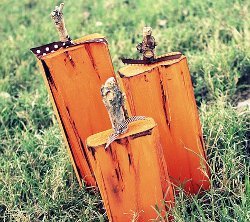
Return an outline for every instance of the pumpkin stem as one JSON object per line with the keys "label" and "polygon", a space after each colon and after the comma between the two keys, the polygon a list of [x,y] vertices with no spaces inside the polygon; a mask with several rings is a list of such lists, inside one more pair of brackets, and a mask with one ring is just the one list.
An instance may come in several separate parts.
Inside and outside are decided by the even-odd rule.
{"label": "pumpkin stem", "polygon": [[69,36],[66,28],[65,25],[63,13],[64,3],[62,3],[58,6],[55,6],[55,8],[51,13],[51,17],[54,22],[55,25],[58,33],[59,35],[60,41],[63,42],[71,41],[70,37]]}
{"label": "pumpkin stem", "polygon": [[119,130],[121,126],[125,121],[125,116],[123,108],[124,106],[125,97],[119,87],[114,77],[110,77],[101,88],[101,93],[103,102],[107,109],[112,126],[116,133]]}
{"label": "pumpkin stem", "polygon": [[155,57],[155,48],[157,44],[156,43],[155,39],[152,35],[152,28],[147,26],[143,28],[143,41],[137,45],[137,49],[139,53],[142,53],[144,61],[145,60],[153,60]]}

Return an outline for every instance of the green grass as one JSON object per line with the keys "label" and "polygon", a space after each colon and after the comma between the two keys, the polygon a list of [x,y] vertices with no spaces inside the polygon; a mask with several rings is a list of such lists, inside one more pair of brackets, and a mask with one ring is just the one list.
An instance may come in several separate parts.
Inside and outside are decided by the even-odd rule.
{"label": "green grass", "polygon": [[[82,0],[80,1],[65,1],[65,16],[68,29],[73,40],[86,34],[97,32],[106,35],[109,41],[111,54],[116,70],[123,65],[118,58],[122,56],[136,57],[135,44],[141,40],[141,32],[144,25],[150,25],[158,43],[157,54],[169,51],[181,51],[187,55],[195,89],[195,93],[200,112],[212,176],[212,189],[203,196],[188,197],[182,192],[178,195],[173,213],[176,221],[250,221],[250,180],[249,111],[238,111],[234,108],[236,92],[249,89],[250,57],[250,24],[249,1],[232,0],[208,1],[193,0],[179,1],[151,1],[147,0],[129,1],[102,0],[96,1]],[[0,221],[106,221],[99,196],[79,188],[66,151],[47,93],[34,57],[29,50],[29,48],[58,40],[57,34],[48,15],[56,2],[47,0],[1,0],[0,5],[0,141]]]}

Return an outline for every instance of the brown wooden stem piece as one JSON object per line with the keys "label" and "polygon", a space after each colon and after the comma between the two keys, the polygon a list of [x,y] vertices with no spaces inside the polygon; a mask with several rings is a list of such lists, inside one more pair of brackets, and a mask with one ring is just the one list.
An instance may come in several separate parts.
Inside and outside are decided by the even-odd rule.
{"label": "brown wooden stem piece", "polygon": [[63,14],[62,9],[63,11],[64,3],[62,3],[58,6],[55,6],[55,8],[51,13],[51,18],[52,18],[54,22],[59,35],[60,41],[62,42],[66,42],[71,40],[69,36],[66,28],[65,25]]}
{"label": "brown wooden stem piece", "polygon": [[157,45],[155,40],[153,36],[152,35],[152,28],[150,27],[144,27],[143,30],[143,41],[137,45],[137,50],[141,53],[142,53],[144,61],[145,60],[151,60],[155,58],[155,49],[156,45]]}
{"label": "brown wooden stem piece", "polygon": [[121,129],[120,128],[120,126],[124,123],[125,119],[125,115],[123,110],[124,104],[124,96],[117,84],[117,83],[114,77],[110,77],[101,88],[101,94],[103,99],[103,103],[104,103],[107,109],[112,125],[112,128],[116,131],[114,132],[122,133],[118,131]]}

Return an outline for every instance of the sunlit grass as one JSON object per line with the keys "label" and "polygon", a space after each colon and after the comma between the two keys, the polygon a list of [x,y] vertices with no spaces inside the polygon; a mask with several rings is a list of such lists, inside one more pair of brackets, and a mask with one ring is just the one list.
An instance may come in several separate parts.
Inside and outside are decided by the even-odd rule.
{"label": "sunlit grass", "polygon": [[[158,44],[157,53],[160,54],[171,51],[181,51],[187,55],[194,85],[196,98],[200,112],[212,176],[212,189],[203,196],[188,197],[182,192],[178,195],[173,213],[176,221],[250,221],[250,201],[249,162],[250,150],[248,141],[249,137],[249,111],[236,111],[233,99],[237,90],[249,88],[250,58],[250,21],[248,1],[200,1],[196,0],[186,1],[169,1],[161,0],[153,2],[148,0],[129,1],[101,0],[95,1],[86,0],[82,1],[65,1],[65,17],[68,30],[72,38],[78,38],[86,34],[97,32],[103,34],[108,38],[111,54],[116,70],[121,67],[120,56],[137,57],[135,46],[141,39],[143,25],[151,25]],[[99,196],[79,188],[60,134],[59,128],[54,116],[47,92],[34,57],[28,48],[59,40],[49,15],[56,3],[48,0],[0,0],[0,156],[0,221],[106,221]]]}

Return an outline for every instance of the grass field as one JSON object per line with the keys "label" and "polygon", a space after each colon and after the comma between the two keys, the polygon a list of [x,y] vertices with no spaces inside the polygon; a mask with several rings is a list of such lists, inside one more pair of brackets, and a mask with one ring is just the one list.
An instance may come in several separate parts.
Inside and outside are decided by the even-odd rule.
{"label": "grass field", "polygon": [[[172,51],[182,51],[188,58],[195,90],[195,94],[200,113],[212,175],[212,189],[203,196],[188,197],[182,192],[178,195],[173,213],[176,221],[230,221],[241,222],[250,221],[250,180],[249,111],[244,110],[238,111],[235,107],[237,101],[244,99],[249,91],[250,67],[250,24],[249,1],[231,0],[206,1],[194,0],[179,1],[161,0],[156,1],[142,0],[133,1],[129,0],[89,0],[65,1],[65,16],[68,30],[73,39],[91,33],[97,32],[107,36],[110,46],[111,54],[116,70],[123,65],[118,58],[122,56],[136,57],[135,44],[141,40],[141,32],[144,25],[150,25],[158,43],[157,54]],[[73,171],[41,76],[34,57],[28,48],[59,40],[49,14],[57,1],[19,0],[0,0],[0,174],[0,221],[106,221],[107,219],[99,197],[79,188]]]}

